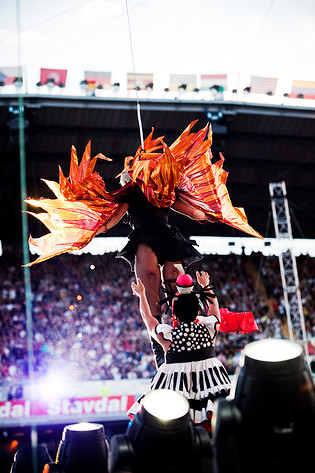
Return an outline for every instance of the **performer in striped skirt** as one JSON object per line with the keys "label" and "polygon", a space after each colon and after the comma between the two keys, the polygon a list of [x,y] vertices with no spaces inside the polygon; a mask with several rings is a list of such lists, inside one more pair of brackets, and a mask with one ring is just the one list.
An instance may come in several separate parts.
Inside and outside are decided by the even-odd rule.
{"label": "performer in striped skirt", "polygon": [[[188,275],[182,275],[177,279],[178,283],[186,279],[190,284],[183,284],[182,293],[177,293],[173,301],[173,312],[174,328],[167,324],[159,324],[151,314],[147,300],[144,286],[139,279],[131,285],[133,293],[139,297],[140,312],[149,334],[161,344],[166,354],[166,361],[159,368],[152,380],[150,389],[171,389],[179,392],[188,400],[190,407],[190,412],[193,422],[197,425],[201,424],[209,431],[211,427],[210,422],[215,398],[228,395],[230,390],[230,379],[223,365],[215,356],[215,340],[221,321],[217,298],[210,288],[210,279],[208,273],[204,272],[196,273],[198,283],[207,290],[208,287],[207,297],[211,299],[206,316],[198,315],[200,311],[200,306],[198,294],[191,291],[193,284],[192,278]],[[140,409],[142,396],[131,408],[128,412],[131,418]]]}

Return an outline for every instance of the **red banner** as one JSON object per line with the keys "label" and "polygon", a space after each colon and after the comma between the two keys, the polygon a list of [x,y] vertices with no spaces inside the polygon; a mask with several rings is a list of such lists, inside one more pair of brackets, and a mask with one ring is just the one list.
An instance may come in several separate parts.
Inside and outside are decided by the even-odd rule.
{"label": "red banner", "polygon": [[25,419],[31,417],[41,416],[54,417],[69,415],[70,416],[89,414],[101,414],[126,413],[135,401],[135,395],[124,395],[120,396],[111,396],[69,399],[71,398],[59,399],[52,399],[43,401],[35,400],[17,400],[0,402],[0,425],[3,420],[22,418],[20,419]]}
{"label": "red banner", "polygon": [[40,73],[40,81],[42,84],[46,84],[48,79],[53,79],[55,85],[59,85],[61,84],[65,85],[66,83],[67,74],[67,70],[49,69],[41,68]]}

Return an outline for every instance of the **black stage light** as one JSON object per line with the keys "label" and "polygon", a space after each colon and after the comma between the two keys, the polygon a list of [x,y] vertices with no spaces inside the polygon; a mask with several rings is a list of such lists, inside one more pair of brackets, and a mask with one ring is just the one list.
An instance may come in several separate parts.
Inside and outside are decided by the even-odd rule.
{"label": "black stage light", "polygon": [[113,436],[110,443],[109,468],[110,473],[126,472],[137,473],[172,473],[202,473],[212,473],[213,460],[212,449],[209,435],[203,428],[194,426],[190,417],[188,401],[180,394],[170,390],[160,389],[148,393],[143,399],[141,409],[128,426],[126,434]]}
{"label": "black stage light", "polygon": [[285,473],[309,471],[309,466],[314,463],[315,389],[311,375],[304,359],[302,347],[296,342],[279,339],[266,339],[248,344],[243,351],[238,372],[233,382],[230,398],[215,401],[213,424],[216,463],[219,473],[268,473]]}
{"label": "black stage light", "polygon": [[42,472],[45,465],[46,464],[52,461],[47,449],[44,445],[38,445],[36,449],[33,449],[33,446],[26,446],[22,447],[16,452],[13,463],[11,467],[10,473],[34,473],[34,465],[37,470],[40,473]]}
{"label": "black stage light", "polygon": [[103,425],[91,423],[81,423],[69,425],[64,428],[62,439],[59,445],[56,457],[56,461],[50,463],[45,466],[43,473],[107,473],[108,453],[109,444],[105,436],[105,431]]}

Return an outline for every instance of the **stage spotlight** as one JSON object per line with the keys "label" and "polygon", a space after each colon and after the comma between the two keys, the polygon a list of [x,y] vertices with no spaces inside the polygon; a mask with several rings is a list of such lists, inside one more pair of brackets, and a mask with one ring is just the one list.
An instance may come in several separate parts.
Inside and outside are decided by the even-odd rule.
{"label": "stage spotlight", "polygon": [[55,79],[51,78],[49,78],[45,81],[47,82],[45,83],[49,91],[50,91],[54,88],[55,84]]}
{"label": "stage spotlight", "polygon": [[148,92],[152,92],[153,90],[153,83],[150,83],[146,84],[145,88],[147,91]]}
{"label": "stage spotlight", "polygon": [[45,467],[43,473],[85,473],[89,472],[94,473],[107,473],[108,453],[108,442],[105,436],[105,432],[104,428],[101,424],[85,423],[80,423],[69,425],[64,428],[62,439],[59,445],[55,462],[48,463]]}
{"label": "stage spotlight", "polygon": [[160,389],[148,393],[143,399],[141,409],[129,425],[126,434],[113,436],[110,443],[109,468],[110,473],[126,472],[139,473],[149,472],[154,473],[191,473],[212,472],[212,449],[209,435],[203,428],[194,426],[190,417],[188,401],[180,394],[171,390]]}
{"label": "stage spotlight", "polygon": [[251,90],[251,87],[245,87],[243,90],[243,91],[245,94],[249,94]]}
{"label": "stage spotlight", "polygon": [[302,348],[298,343],[286,340],[274,339],[266,339],[248,344],[243,351],[238,372],[235,377],[230,398],[215,401],[213,423],[216,463],[219,472],[240,473],[270,473],[306,471],[308,467],[313,461],[315,415],[315,390],[312,378],[305,362]]}
{"label": "stage spotlight", "polygon": [[224,118],[223,113],[221,110],[218,110],[214,112],[207,112],[207,119],[211,122],[222,122],[223,118]]}
{"label": "stage spotlight", "polygon": [[21,88],[23,84],[23,78],[21,77],[16,77],[13,82],[16,87],[17,88]]}
{"label": "stage spotlight", "polygon": [[[10,473],[30,473],[34,471],[34,465],[38,472],[42,473],[44,466],[48,463],[52,461],[50,456],[46,447],[42,445],[38,445],[36,449],[33,449],[32,446],[25,446],[21,448],[16,452],[13,463],[11,467]],[[35,454],[35,460],[33,457]]]}

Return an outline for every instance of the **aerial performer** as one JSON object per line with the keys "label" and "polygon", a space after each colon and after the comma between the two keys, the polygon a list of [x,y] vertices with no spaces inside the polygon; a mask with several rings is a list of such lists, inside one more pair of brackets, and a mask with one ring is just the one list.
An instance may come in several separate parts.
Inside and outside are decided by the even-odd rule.
{"label": "aerial performer", "polygon": [[[39,238],[33,239],[30,235],[29,244],[40,248],[41,255],[29,265],[41,262],[58,255],[83,248],[98,234],[108,230],[117,223],[128,210],[129,202],[133,200],[133,194],[144,195],[149,203],[166,213],[168,209],[172,209],[198,221],[224,223],[259,238],[263,237],[248,224],[244,209],[232,206],[226,186],[228,173],[223,169],[224,158],[220,154],[220,160],[213,164],[210,148],[212,143],[212,131],[208,124],[196,134],[191,132],[195,120],[184,131],[171,146],[167,146],[162,136],[153,140],[153,129],[144,142],[144,150],[140,146],[134,157],[125,157],[125,167],[121,174],[127,177],[127,183],[115,191],[107,192],[105,183],[101,177],[94,169],[97,159],[112,160],[101,154],[91,159],[91,143],[87,146],[79,165],[76,150],[72,145],[69,178],[65,176],[59,167],[59,183],[42,179],[55,195],[56,199],[44,198],[36,199],[28,198],[26,202],[35,207],[44,209],[44,213],[28,212],[42,222],[48,228],[49,233]],[[140,215],[142,202],[137,210]]]}
{"label": "aerial performer", "polygon": [[196,133],[191,131],[196,122],[190,123],[181,135],[168,147],[163,137],[153,138],[153,129],[134,155],[125,158],[125,165],[120,175],[121,187],[114,191],[108,192],[101,176],[94,170],[97,159],[111,160],[100,153],[91,160],[91,143],[87,145],[80,164],[77,157],[76,149],[72,145],[69,178],[65,177],[59,167],[59,183],[43,179],[55,195],[56,199],[27,199],[27,203],[46,211],[42,213],[29,212],[48,227],[49,233],[39,238],[34,239],[30,236],[29,243],[39,248],[41,255],[29,265],[41,262],[63,253],[84,248],[96,235],[107,231],[119,222],[126,213],[132,230],[127,244],[118,255],[128,261],[132,269],[145,286],[147,299],[152,313],[160,321],[161,314],[160,297],[161,279],[169,289],[174,291],[176,278],[185,271],[189,264],[196,262],[203,257],[195,247],[195,242],[183,236],[177,228],[169,224],[168,217],[170,209],[202,222],[216,222],[225,223],[256,237],[263,237],[248,224],[244,209],[232,206],[226,186],[227,173],[223,168],[224,157],[220,154],[220,160],[213,164],[211,151],[212,137],[211,127],[207,125]]}

